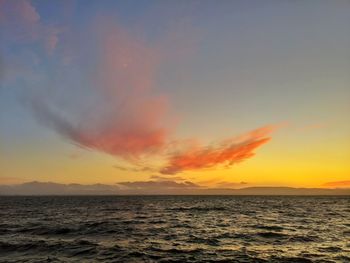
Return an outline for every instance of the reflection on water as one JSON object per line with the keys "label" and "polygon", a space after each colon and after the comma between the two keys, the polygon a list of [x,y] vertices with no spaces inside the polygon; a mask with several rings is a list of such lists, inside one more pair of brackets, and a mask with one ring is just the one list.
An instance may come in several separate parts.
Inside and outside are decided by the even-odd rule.
{"label": "reflection on water", "polygon": [[0,197],[0,262],[191,262],[216,262],[220,261],[241,262],[350,262],[350,197],[303,197],[221,196],[139,196],[121,197],[115,196],[101,197]]}

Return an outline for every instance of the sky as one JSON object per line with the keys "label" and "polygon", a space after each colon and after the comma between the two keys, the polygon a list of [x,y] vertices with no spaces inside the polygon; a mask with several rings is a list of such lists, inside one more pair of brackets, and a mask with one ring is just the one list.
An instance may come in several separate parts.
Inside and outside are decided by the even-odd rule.
{"label": "sky", "polygon": [[16,184],[30,181],[89,184],[118,184],[124,186],[177,187],[238,188],[254,186],[326,187],[331,188],[350,187],[350,26],[350,1],[315,1],[193,1],[54,1],[0,0],[0,184]]}

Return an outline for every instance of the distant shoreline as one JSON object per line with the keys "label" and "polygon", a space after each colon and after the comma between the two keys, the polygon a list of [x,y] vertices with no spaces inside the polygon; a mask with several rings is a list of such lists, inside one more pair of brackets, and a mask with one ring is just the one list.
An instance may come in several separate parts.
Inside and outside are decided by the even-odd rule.
{"label": "distant shoreline", "polygon": [[31,182],[15,185],[0,185],[0,196],[350,196],[350,188],[338,188],[334,189],[326,188],[304,188],[282,187],[248,187],[236,189],[226,188],[214,188],[192,187],[166,187],[162,188],[152,187],[138,187],[130,188],[122,187],[117,184],[115,185],[95,184],[91,185],[71,184],[63,184],[48,182]]}
{"label": "distant shoreline", "polygon": [[25,194],[0,194],[0,197],[349,197],[350,199],[350,194],[323,194],[315,195],[302,194],[298,195],[288,194],[279,195],[267,194],[257,194],[253,195],[243,194],[35,194],[29,195]]}

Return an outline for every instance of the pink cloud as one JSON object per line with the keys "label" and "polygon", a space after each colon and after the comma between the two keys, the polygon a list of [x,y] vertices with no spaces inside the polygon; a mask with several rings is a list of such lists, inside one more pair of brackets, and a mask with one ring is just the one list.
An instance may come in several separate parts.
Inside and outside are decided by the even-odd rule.
{"label": "pink cloud", "polygon": [[[71,41],[73,45],[62,50],[60,61],[65,60],[64,64],[55,68],[56,78],[61,80],[54,86],[58,89],[51,88],[54,81],[50,82],[45,89],[32,94],[30,102],[37,118],[43,123],[69,141],[83,148],[102,152],[134,162],[149,154],[158,154],[166,152],[173,146],[184,148],[178,152],[168,156],[167,165],[159,170],[163,174],[174,174],[189,170],[195,170],[224,165],[229,166],[252,157],[255,150],[270,140],[269,134],[274,130],[275,126],[266,126],[243,135],[237,138],[230,138],[209,146],[200,146],[195,140],[186,142],[170,141],[174,118],[169,117],[170,104],[167,95],[157,93],[156,76],[160,61],[169,55],[158,44],[151,47],[143,40],[131,35],[118,25],[110,21],[104,20],[98,22],[92,27],[87,29],[88,33],[80,35]],[[28,1],[6,1],[0,0],[1,7],[7,7],[0,12],[0,20],[6,24],[4,28],[17,39],[36,42],[44,46],[48,54],[52,54],[59,42],[58,36],[61,32],[58,28],[44,25],[33,5]],[[81,71],[73,77],[81,76],[79,83],[70,83],[66,78],[59,79],[67,72],[65,66],[70,69]],[[73,66],[68,62],[81,59],[79,67]],[[54,94],[61,93],[63,99],[58,99]],[[65,90],[65,85],[72,89]],[[12,28],[18,31],[11,33]],[[99,98],[91,103],[91,99]]]}
{"label": "pink cloud", "polygon": [[45,43],[44,43],[46,51],[49,53],[47,54],[52,54],[56,48],[57,45],[59,40],[58,36],[59,30],[55,29],[50,29],[52,30],[48,30],[47,35],[45,38]]}
{"label": "pink cloud", "polygon": [[24,0],[18,0],[12,1],[0,0],[0,28],[7,41],[11,41],[23,43],[39,42],[49,53],[52,53],[56,46],[58,41],[59,30],[53,26],[45,25],[41,20],[41,18],[35,7],[32,5],[30,1]]}
{"label": "pink cloud", "polygon": [[[74,143],[84,148],[100,151],[114,156],[118,156],[130,160],[135,160],[143,155],[160,151],[166,145],[171,128],[168,116],[169,103],[167,97],[156,92],[155,74],[160,54],[155,49],[151,48],[141,40],[134,38],[117,25],[107,21],[99,22],[90,34],[97,40],[96,46],[97,62],[92,74],[88,74],[87,70],[81,75],[89,81],[87,89],[83,90],[75,89],[74,106],[80,112],[82,108],[86,108],[85,112],[75,118],[66,117],[74,115],[67,109],[63,109],[61,105],[55,105],[55,98],[37,96],[32,101],[33,108],[40,121]],[[90,94],[100,98],[99,104],[95,103],[88,108],[85,98]]]}
{"label": "pink cloud", "polygon": [[[29,1],[24,0],[10,1],[2,0],[0,3],[1,7],[3,7],[10,6],[10,7],[14,12],[18,14],[18,18],[24,22],[31,23],[35,23],[39,21],[40,17],[36,10],[31,4]],[[0,15],[5,16],[6,9],[2,9],[5,11]],[[10,15],[12,14],[7,14]]]}

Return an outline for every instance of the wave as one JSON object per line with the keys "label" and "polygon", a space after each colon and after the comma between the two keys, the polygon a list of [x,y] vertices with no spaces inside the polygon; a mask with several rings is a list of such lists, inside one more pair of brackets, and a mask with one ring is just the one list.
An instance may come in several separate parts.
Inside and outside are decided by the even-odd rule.
{"label": "wave", "polygon": [[[350,251],[350,246],[345,238],[349,230],[348,218],[350,214],[343,209],[350,205],[350,198],[332,198],[332,202],[319,202],[318,198],[304,197],[293,198],[259,197],[231,198],[223,197],[208,198],[194,197],[125,197],[87,198],[79,197],[65,198],[53,197],[30,198],[0,199],[0,262],[142,262],[294,262],[349,262],[347,255]],[[330,211],[338,215],[335,217],[327,217]]]}

